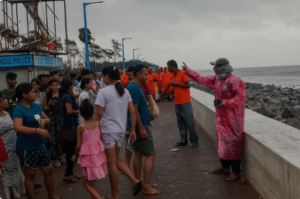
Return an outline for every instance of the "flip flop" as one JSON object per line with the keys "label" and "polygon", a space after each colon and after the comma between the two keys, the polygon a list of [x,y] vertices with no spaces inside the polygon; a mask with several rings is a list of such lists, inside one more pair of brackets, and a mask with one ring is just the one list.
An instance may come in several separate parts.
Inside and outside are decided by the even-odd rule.
{"label": "flip flop", "polygon": [[71,177],[74,177],[70,179],[66,179],[64,176],[63,181],[71,183],[78,182],[78,179],[73,176]]}
{"label": "flip flop", "polygon": [[77,179],[82,179],[84,177],[80,176],[79,176],[75,174],[72,176],[75,177]]}
{"label": "flip flop", "polygon": [[217,169],[210,170],[212,171],[210,172],[216,174],[221,173],[225,173],[229,172],[229,169],[221,168]]}
{"label": "flip flop", "polygon": [[239,179],[239,175],[235,176],[230,176],[225,180],[230,181],[237,181],[235,180]]}
{"label": "flip flop", "polygon": [[142,181],[140,180],[132,190],[133,192],[133,197],[137,196],[141,191],[142,189]]}

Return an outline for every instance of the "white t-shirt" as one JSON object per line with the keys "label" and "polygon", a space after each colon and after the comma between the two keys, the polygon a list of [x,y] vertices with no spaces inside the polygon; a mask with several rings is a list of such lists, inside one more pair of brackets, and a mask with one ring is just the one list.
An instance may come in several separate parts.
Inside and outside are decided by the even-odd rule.
{"label": "white t-shirt", "polygon": [[128,102],[131,102],[132,100],[131,96],[128,90],[126,88],[124,95],[120,97],[114,85],[111,85],[99,90],[95,104],[99,106],[104,107],[104,111],[103,116],[101,122],[101,126],[103,133],[125,133],[126,129],[127,118],[128,108]]}

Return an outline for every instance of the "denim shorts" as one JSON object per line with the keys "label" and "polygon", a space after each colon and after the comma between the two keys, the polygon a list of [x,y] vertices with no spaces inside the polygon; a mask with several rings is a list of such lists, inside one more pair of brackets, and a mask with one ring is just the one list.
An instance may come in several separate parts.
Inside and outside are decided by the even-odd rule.
{"label": "denim shorts", "polygon": [[33,169],[44,168],[50,167],[52,163],[51,160],[49,153],[46,148],[44,148],[40,150],[23,150],[17,149],[16,152],[20,160],[21,166],[22,167],[26,166]]}

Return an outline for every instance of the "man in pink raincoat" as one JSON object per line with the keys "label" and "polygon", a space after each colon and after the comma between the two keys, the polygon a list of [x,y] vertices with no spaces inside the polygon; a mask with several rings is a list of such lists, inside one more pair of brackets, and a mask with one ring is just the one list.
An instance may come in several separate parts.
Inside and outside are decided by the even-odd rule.
{"label": "man in pink raincoat", "polygon": [[240,78],[232,74],[233,70],[229,62],[226,58],[221,58],[214,62],[210,62],[214,66],[215,76],[202,77],[196,72],[188,68],[184,62],[183,70],[188,76],[198,83],[213,89],[215,90],[215,102],[217,126],[216,124],[218,143],[218,152],[222,167],[212,170],[213,173],[227,172],[231,166],[232,172],[227,180],[232,181],[238,179],[240,172],[241,159],[244,141],[244,126],[245,104],[246,97],[245,96],[245,84]]}

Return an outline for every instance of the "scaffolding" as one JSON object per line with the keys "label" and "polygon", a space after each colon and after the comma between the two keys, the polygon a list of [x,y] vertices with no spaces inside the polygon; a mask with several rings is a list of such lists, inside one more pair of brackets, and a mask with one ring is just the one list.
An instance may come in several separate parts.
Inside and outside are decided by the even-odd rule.
{"label": "scaffolding", "polygon": [[[10,55],[17,54],[25,54],[48,55],[52,56],[61,55],[68,55],[68,40],[67,27],[66,4],[65,0],[5,0],[0,2],[1,10],[3,14],[3,21],[0,20],[0,54]],[[60,4],[63,3],[63,11],[64,11],[62,24],[64,25],[65,37],[63,41],[57,34],[57,22],[61,17],[56,12],[57,8],[56,4]],[[49,19],[52,19],[52,28],[49,27]],[[24,26],[26,30],[22,29]]]}

